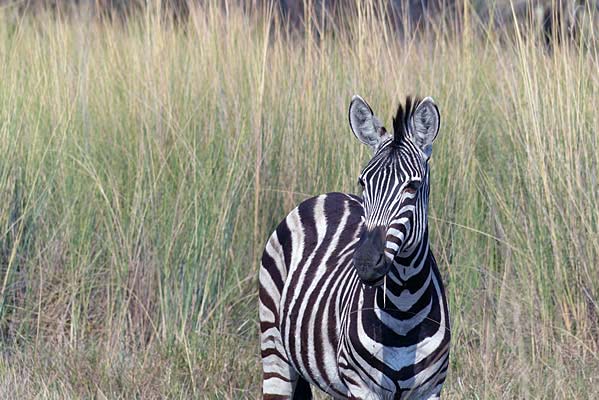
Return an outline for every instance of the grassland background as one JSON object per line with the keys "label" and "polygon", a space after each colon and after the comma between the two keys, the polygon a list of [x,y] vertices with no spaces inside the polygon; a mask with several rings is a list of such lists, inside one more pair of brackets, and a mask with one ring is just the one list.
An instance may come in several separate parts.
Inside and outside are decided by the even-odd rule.
{"label": "grassland background", "polygon": [[17,20],[0,16],[0,398],[258,398],[261,374],[257,329],[257,261],[268,235],[291,208],[310,195],[331,191],[357,192],[356,178],[370,154],[350,133],[346,113],[352,94],[361,93],[388,126],[398,101],[408,94],[433,95],[440,107],[443,125],[433,152],[430,215],[433,248],[446,281],[453,323],[453,351],[445,394],[448,399],[553,398],[599,398],[599,145],[599,60],[593,26],[578,41],[547,51],[535,37],[517,30],[510,37],[482,29],[466,10],[459,33],[442,24],[416,37],[401,40],[363,3],[344,28],[315,34],[313,29],[288,34],[282,24],[269,22],[268,11],[251,17],[235,7],[227,9],[209,5],[194,11],[186,27],[167,25],[151,10],[124,25],[79,18],[29,17]]}

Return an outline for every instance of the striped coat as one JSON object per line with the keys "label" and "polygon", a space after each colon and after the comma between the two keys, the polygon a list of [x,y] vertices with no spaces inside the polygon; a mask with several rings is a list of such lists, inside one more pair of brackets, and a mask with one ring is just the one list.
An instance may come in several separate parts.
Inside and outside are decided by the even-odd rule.
{"label": "striped coat", "polygon": [[[366,247],[364,237],[377,230],[368,226],[377,213],[365,204],[384,197],[366,189],[361,197],[340,193],[331,193],[305,200],[281,222],[269,239],[263,254],[260,273],[260,302],[261,344],[264,372],[263,390],[265,399],[311,398],[310,384],[339,399],[425,399],[438,397],[448,369],[450,331],[448,310],[442,281],[429,245],[426,219],[420,231],[413,227],[407,230],[405,223],[417,225],[419,219],[411,217],[428,204],[428,184],[418,188],[418,195],[407,188],[404,181],[402,196],[390,182],[385,189],[395,198],[402,198],[396,206],[396,218],[387,221],[384,253],[389,265],[380,282],[366,282],[356,268],[358,249]],[[385,142],[377,146],[374,158],[401,159],[403,150],[392,148],[394,142],[387,137]],[[420,173],[420,180],[428,182],[427,168]],[[397,237],[402,237],[402,243],[410,243],[407,250],[398,244]],[[368,166],[360,178],[367,180]]]}

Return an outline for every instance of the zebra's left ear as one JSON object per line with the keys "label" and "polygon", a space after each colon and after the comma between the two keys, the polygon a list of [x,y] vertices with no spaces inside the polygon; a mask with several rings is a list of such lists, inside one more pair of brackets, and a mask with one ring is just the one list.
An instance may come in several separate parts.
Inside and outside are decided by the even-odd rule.
{"label": "zebra's left ear", "polygon": [[438,108],[431,97],[427,97],[419,103],[412,115],[410,122],[410,128],[412,139],[425,155],[427,160],[431,157],[432,151],[432,144],[437,136],[440,126],[440,114]]}

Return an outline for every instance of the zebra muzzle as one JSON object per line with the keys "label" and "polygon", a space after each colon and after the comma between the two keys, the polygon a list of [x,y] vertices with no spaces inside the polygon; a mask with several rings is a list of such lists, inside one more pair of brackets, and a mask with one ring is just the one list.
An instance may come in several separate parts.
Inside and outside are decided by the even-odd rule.
{"label": "zebra muzzle", "polygon": [[353,256],[353,261],[354,267],[361,281],[366,284],[372,286],[377,286],[382,283],[382,279],[389,271],[391,264],[388,262],[384,252],[385,248],[385,236],[386,232],[383,227],[378,227],[373,230],[367,230],[361,236]]}

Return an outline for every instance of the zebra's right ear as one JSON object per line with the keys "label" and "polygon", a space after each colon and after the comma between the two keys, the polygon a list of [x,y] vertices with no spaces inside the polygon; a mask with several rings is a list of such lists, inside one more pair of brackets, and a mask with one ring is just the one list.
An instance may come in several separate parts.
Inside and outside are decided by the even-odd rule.
{"label": "zebra's right ear", "polygon": [[354,95],[350,104],[349,111],[349,120],[350,126],[355,136],[363,143],[371,147],[373,151],[376,151],[383,142],[390,138],[390,136],[382,125],[380,121],[374,114],[370,106],[358,95]]}

